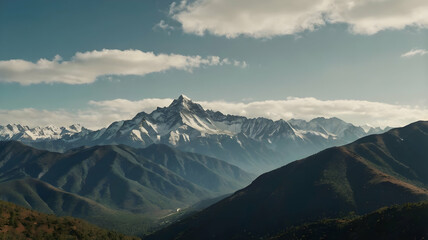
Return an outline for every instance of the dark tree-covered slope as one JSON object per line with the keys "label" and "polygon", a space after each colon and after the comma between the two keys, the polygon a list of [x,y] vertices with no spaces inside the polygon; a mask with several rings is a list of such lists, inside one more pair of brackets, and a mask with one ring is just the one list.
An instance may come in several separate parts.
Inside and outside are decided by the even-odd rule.
{"label": "dark tree-covered slope", "polygon": [[394,129],[384,134],[368,136],[348,145],[328,149],[311,156],[262,175],[247,187],[201,212],[176,223],[152,235],[147,239],[231,239],[235,237],[244,239],[246,234],[253,236],[264,236],[270,233],[274,233],[289,226],[309,221],[344,216],[351,212],[359,214],[365,214],[385,206],[419,201],[428,199],[427,181],[428,163],[428,122],[420,122],[414,123],[402,128]]}

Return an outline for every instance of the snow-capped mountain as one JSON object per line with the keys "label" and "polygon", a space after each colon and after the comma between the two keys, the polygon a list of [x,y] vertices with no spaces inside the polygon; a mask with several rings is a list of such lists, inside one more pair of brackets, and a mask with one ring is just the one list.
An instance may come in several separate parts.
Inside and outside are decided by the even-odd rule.
{"label": "snow-capped mountain", "polygon": [[[149,114],[144,112],[138,113],[133,119],[114,122],[109,127],[94,131],[85,130],[78,131],[76,127],[75,134],[62,134],[63,130],[51,131],[57,134],[39,134],[37,138],[32,141],[24,141],[31,146],[49,150],[65,151],[73,147],[113,144],[122,144],[134,147],[145,147],[155,143],[164,143],[185,151],[200,153],[227,161],[245,170],[255,173],[261,173],[289,162],[309,155],[328,147],[345,144],[368,134],[363,129],[336,118],[327,119],[323,118],[318,118],[308,121],[293,119],[289,121],[280,120],[276,121],[264,118],[248,118],[240,116],[226,115],[218,111],[204,110],[201,105],[195,103],[186,96],[182,95],[171,103],[168,107],[158,108]],[[28,138],[8,138],[21,141],[28,140]],[[48,136],[45,140],[40,136]],[[20,129],[16,125],[14,129]],[[21,126],[22,131],[26,128]]]}
{"label": "snow-capped mountain", "polygon": [[0,140],[16,140],[24,142],[54,140],[61,139],[76,134],[84,135],[92,131],[85,128],[78,124],[76,124],[66,127],[49,126],[43,127],[36,127],[32,128],[18,124],[9,124],[5,126],[0,126]]}
{"label": "snow-capped mountain", "polygon": [[339,139],[354,138],[359,138],[367,134],[364,129],[360,127],[357,127],[349,123],[347,123],[340,119],[336,118],[331,118],[327,119],[322,117],[320,117],[310,120],[312,121],[307,122],[303,120],[293,119],[289,120],[289,123],[296,129],[307,132],[311,132],[314,134],[321,134],[327,138]]}

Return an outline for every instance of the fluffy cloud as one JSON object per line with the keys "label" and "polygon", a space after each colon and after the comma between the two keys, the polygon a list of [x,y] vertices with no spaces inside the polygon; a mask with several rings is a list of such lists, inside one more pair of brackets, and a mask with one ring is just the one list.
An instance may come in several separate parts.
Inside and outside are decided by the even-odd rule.
{"label": "fluffy cloud", "polygon": [[90,129],[98,129],[105,126],[108,126],[112,120],[117,120],[130,116],[112,112],[104,112],[100,109],[92,109],[97,111],[86,110],[68,111],[63,109],[47,111],[49,110],[42,110],[31,108],[24,108],[26,109],[6,110],[0,110],[0,118],[1,120],[0,125],[11,124],[19,124],[26,125],[31,127],[52,125],[57,126],[69,126],[73,124],[78,123]]}
{"label": "fluffy cloud", "polygon": [[263,1],[255,0],[197,0],[190,3],[182,1],[178,4],[174,2],[171,6],[169,14],[172,18],[181,23],[185,32],[202,35],[206,32],[216,35],[234,38],[240,35],[244,35],[256,38],[261,38],[298,33],[307,30],[313,30],[327,23],[347,23],[351,32],[358,34],[373,34],[386,29],[402,29],[408,26],[414,26],[424,28],[428,27],[428,1],[424,0],[307,0],[267,0]]}
{"label": "fluffy cloud", "polygon": [[[227,114],[243,115],[249,117],[267,117],[275,120],[296,118],[308,120],[317,117],[338,117],[346,121],[356,125],[389,126],[395,127],[405,125],[418,120],[428,120],[428,108],[423,108],[415,106],[398,105],[374,102],[355,100],[329,100],[325,101],[313,98],[288,98],[284,100],[255,101],[246,103],[242,102],[210,101],[197,102],[207,109],[217,110]],[[0,124],[15,123],[19,123],[31,126],[43,126],[51,124],[59,126],[70,125],[74,123],[79,123],[91,129],[95,129],[107,126],[112,122],[125,119],[129,119],[139,112],[144,111],[149,113],[159,107],[169,106],[173,99],[145,99],[136,101],[132,101],[124,99],[115,99],[106,101],[90,101],[87,108],[75,111],[70,111],[62,110],[52,111],[31,109],[7,110],[0,110]]]}
{"label": "fluffy cloud", "polygon": [[124,119],[130,118],[138,113],[143,111],[149,113],[156,109],[158,107],[164,107],[170,105],[173,99],[166,98],[162,99],[156,98],[152,98],[150,99],[146,99],[134,101],[123,99],[119,99],[100,101],[90,101],[89,104],[90,105],[105,113],[109,113],[114,112],[120,115],[125,117]]}
{"label": "fluffy cloud", "polygon": [[428,54],[428,51],[424,49],[413,49],[401,55],[401,57],[407,58],[419,55],[420,56],[422,56]]}
{"label": "fluffy cloud", "polygon": [[108,126],[110,124],[114,121],[130,119],[136,115],[136,113],[143,111],[150,112],[156,109],[156,107],[162,107],[167,106],[171,103],[173,99],[145,99],[137,101],[133,101],[122,99],[114,99],[116,100],[98,101],[90,101],[86,108],[73,111],[61,109],[49,111],[30,108],[11,110],[4,110],[0,109],[0,125],[11,123],[17,123],[34,127],[35,126],[44,126],[48,125],[63,126],[68,126],[77,123],[81,124],[86,127],[92,129],[97,129]]}
{"label": "fluffy cloud", "polygon": [[[0,109],[0,118],[1,120],[0,125],[13,124],[13,123],[26,125],[34,127],[35,126],[44,126],[51,125],[64,126],[68,126],[74,124],[76,120],[76,115],[68,111],[60,109],[55,111],[41,110],[36,109],[32,108],[23,108],[25,109],[8,110]],[[80,122],[82,117],[78,116],[78,118]]]}
{"label": "fluffy cloud", "polygon": [[151,73],[165,71],[171,69],[176,69],[189,71],[202,65],[219,65],[228,64],[229,59],[221,59],[216,56],[212,56],[205,58],[198,56],[186,56],[174,54],[159,54],[157,55],[152,52],[145,52],[138,50],[114,50],[104,49],[100,51],[78,52],[68,61],[63,61],[60,56],[56,56],[53,60],[41,59],[34,63],[19,59],[0,61],[0,82],[17,82],[23,85],[42,83],[86,84],[94,82],[97,77],[105,75],[145,75]]}
{"label": "fluffy cloud", "polygon": [[298,98],[290,97],[285,100],[279,100],[257,101],[246,103],[235,103],[222,101],[204,102],[199,102],[207,109],[212,109],[231,114],[241,115],[249,117],[264,117],[276,120],[281,119],[289,119],[293,118],[309,120],[318,117],[337,117],[357,125],[363,125],[368,124],[374,126],[401,126],[419,120],[428,120],[428,108],[424,108],[412,106],[388,104],[384,103],[356,100],[321,100],[314,98]]}

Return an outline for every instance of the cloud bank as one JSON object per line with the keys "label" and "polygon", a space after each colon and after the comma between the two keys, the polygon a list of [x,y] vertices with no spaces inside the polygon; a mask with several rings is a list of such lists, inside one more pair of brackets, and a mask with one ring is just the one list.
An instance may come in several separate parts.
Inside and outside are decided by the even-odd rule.
{"label": "cloud bank", "polygon": [[[61,57],[57,55],[53,60],[41,59],[34,63],[32,62],[19,59],[0,61],[0,82],[16,82],[25,85],[44,83],[86,84],[94,82],[99,76],[110,75],[137,75],[142,76],[151,73],[160,72],[172,69],[190,71],[203,65],[207,66],[232,64],[229,59],[222,59],[217,56],[212,56],[204,58],[200,56],[186,56],[175,54],[155,54],[152,52],[145,52],[138,50],[126,50],[104,49],[100,51],[77,52],[69,61],[63,61]],[[238,61],[241,67],[247,63]]]}
{"label": "cloud bank", "polygon": [[[314,98],[297,98],[291,97],[284,100],[273,100],[248,102],[204,101],[198,102],[206,109],[218,110],[226,114],[240,115],[250,117],[264,117],[276,120],[281,119],[287,120],[293,118],[309,120],[316,117],[338,117],[348,122],[358,125],[364,125],[366,124],[383,127],[388,126],[396,127],[405,125],[418,120],[428,120],[428,108],[413,106],[399,105],[357,100],[321,100]],[[139,112],[144,111],[149,113],[159,107],[168,106],[174,99],[154,99],[156,98],[134,101],[123,99],[118,99],[103,101],[90,101],[87,108],[75,111],[58,110],[54,111],[40,110],[30,108],[26,109],[10,110],[0,110],[0,124],[17,123],[33,126],[43,126],[52,124],[57,126],[70,125],[75,123],[79,123],[89,128],[94,129],[108,126],[111,122],[125,119],[129,119],[133,117]]]}
{"label": "cloud bank", "polygon": [[401,55],[401,57],[407,58],[417,56],[422,56],[428,54],[428,50],[422,49],[413,49]]}
{"label": "cloud bank", "polygon": [[77,123],[93,130],[108,126],[108,125],[115,121],[130,119],[136,115],[136,113],[143,111],[150,112],[159,107],[169,106],[173,99],[145,99],[137,101],[133,101],[122,99],[114,99],[116,100],[100,101],[90,101],[87,107],[73,111],[71,110],[60,109],[56,110],[41,110],[32,108],[28,108],[11,110],[0,109],[0,125],[11,124],[13,123],[27,125],[32,127],[39,126],[55,125],[56,126],[68,126]]}
{"label": "cloud bank", "polygon": [[281,119],[287,120],[293,118],[309,120],[318,117],[337,117],[356,125],[364,125],[366,124],[383,127],[388,126],[396,127],[405,125],[418,120],[428,120],[428,108],[423,108],[412,106],[388,104],[379,102],[374,102],[358,100],[321,100],[314,98],[300,98],[290,97],[285,100],[279,100],[257,101],[246,103],[232,103],[223,101],[205,102],[200,102],[205,108],[210,109],[219,110],[225,113],[247,116],[248,117],[264,117],[276,120]]}
{"label": "cloud bank", "polygon": [[428,1],[424,0],[307,0],[266,0],[262,1],[256,0],[198,0],[190,2],[182,1],[178,3],[172,3],[169,13],[172,18],[182,24],[183,32],[202,35],[206,32],[216,35],[234,38],[243,35],[256,38],[267,38],[275,36],[294,34],[307,30],[311,31],[328,23],[345,23],[349,25],[349,29],[352,33],[370,35],[386,29],[402,29],[408,26],[423,28],[428,27]]}

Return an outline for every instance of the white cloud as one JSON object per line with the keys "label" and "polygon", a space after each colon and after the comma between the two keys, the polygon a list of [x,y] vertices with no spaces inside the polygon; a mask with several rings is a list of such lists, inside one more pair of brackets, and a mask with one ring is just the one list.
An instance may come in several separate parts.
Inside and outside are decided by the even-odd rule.
{"label": "white cloud", "polygon": [[154,24],[153,30],[157,30],[159,29],[163,31],[166,31],[168,34],[169,36],[171,33],[171,31],[175,29],[173,26],[171,26],[168,24],[163,20],[160,21],[160,22],[155,25]]}
{"label": "white cloud", "polygon": [[166,98],[162,99],[156,98],[149,98],[151,99],[146,99],[134,101],[123,99],[119,99],[100,101],[90,101],[89,104],[90,105],[97,108],[103,112],[107,113],[110,112],[114,112],[119,114],[122,116],[126,116],[128,117],[123,119],[126,119],[132,117],[138,113],[143,111],[149,113],[156,109],[158,107],[164,107],[170,105],[173,99]]}
{"label": "white cloud", "polygon": [[428,51],[424,49],[413,49],[401,55],[401,57],[405,57],[406,58],[417,56],[417,55],[422,56],[428,54]]}
{"label": "white cloud", "polygon": [[30,108],[11,110],[0,109],[0,125],[12,123],[27,125],[32,127],[37,126],[55,125],[56,126],[67,126],[77,123],[91,129],[98,129],[107,126],[113,122],[119,120],[130,119],[136,115],[136,113],[143,111],[150,112],[156,109],[156,107],[162,107],[167,106],[171,103],[173,99],[152,99],[145,99],[137,101],[132,101],[123,99],[119,99],[103,101],[90,101],[85,109],[71,110],[66,110],[62,109],[54,110],[41,110]]}
{"label": "white cloud", "polygon": [[[428,108],[357,100],[321,100],[313,98],[290,98],[283,100],[253,101],[248,103],[238,102],[214,101],[204,101],[198,102],[206,109],[218,110],[226,114],[242,115],[249,117],[267,117],[275,120],[296,118],[308,120],[317,117],[338,117],[346,121],[356,125],[389,126],[396,127],[405,125],[418,120],[428,120]],[[135,116],[138,112],[144,111],[149,113],[159,107],[169,106],[173,99],[146,99],[135,101],[123,99],[115,99],[104,101],[89,101],[87,108],[74,111],[58,110],[52,111],[32,109],[33,108],[13,110],[0,110],[0,124],[15,123],[19,123],[31,126],[43,126],[51,124],[59,126],[70,125],[74,123],[79,123],[91,129],[95,129],[108,126],[111,122],[126,119],[130,119]]]}
{"label": "white cloud", "polygon": [[70,112],[62,109],[53,111],[44,110],[40,110],[32,108],[26,108],[20,109],[10,110],[0,109],[0,113],[1,125],[10,124],[16,123],[30,126],[42,126],[51,125],[64,126],[68,126],[75,123],[76,116]]}
{"label": "white cloud", "polygon": [[375,102],[356,100],[321,100],[314,98],[298,98],[290,97],[285,100],[278,100],[256,101],[245,103],[240,102],[236,103],[222,101],[204,102],[199,102],[207,109],[218,110],[225,113],[247,116],[248,117],[264,117],[276,120],[281,119],[287,120],[293,118],[309,120],[318,117],[337,117],[357,125],[369,124],[375,126],[401,126],[419,120],[428,120],[428,108],[423,108],[415,106],[398,105]]}
{"label": "white cloud", "polygon": [[169,25],[163,20],[162,20],[153,27],[158,28],[165,30],[172,30],[175,28]]}
{"label": "white cloud", "polygon": [[69,61],[64,61],[58,54],[53,60],[41,59],[34,63],[19,59],[0,61],[0,82],[17,82],[23,85],[27,85],[41,83],[85,84],[94,82],[97,77],[107,75],[138,75],[142,76],[151,73],[165,71],[171,69],[176,69],[190,71],[203,65],[207,66],[224,64],[224,59],[220,59],[217,55],[204,58],[200,56],[186,56],[175,54],[155,54],[152,52],[145,52],[138,50],[114,50],[104,49],[100,51],[77,52]]}
{"label": "white cloud", "polygon": [[307,30],[313,30],[328,23],[344,23],[348,24],[351,32],[358,34],[374,34],[385,29],[402,29],[408,26],[424,28],[428,27],[428,1],[424,0],[307,0],[266,0],[262,1],[256,0],[197,0],[190,2],[182,1],[178,4],[174,2],[170,8],[170,16],[182,24],[184,32],[202,35],[206,32],[216,35],[234,38],[240,35],[244,35],[256,38],[267,38],[275,36],[293,34]]}

